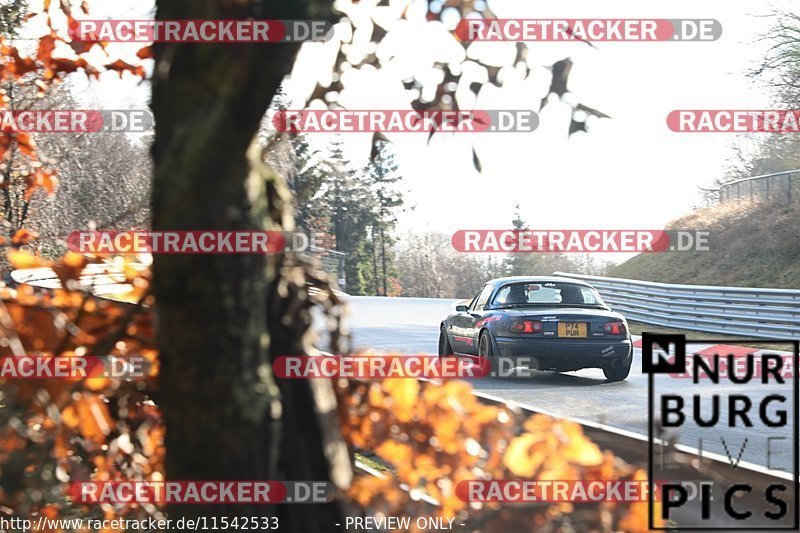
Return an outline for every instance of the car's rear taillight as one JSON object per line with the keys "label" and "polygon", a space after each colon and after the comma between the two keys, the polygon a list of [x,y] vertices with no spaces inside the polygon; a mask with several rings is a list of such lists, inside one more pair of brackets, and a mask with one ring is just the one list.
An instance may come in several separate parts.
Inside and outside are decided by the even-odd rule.
{"label": "car's rear taillight", "polygon": [[510,327],[510,331],[517,333],[539,333],[542,331],[543,327],[542,323],[538,321],[526,320],[518,320],[511,323]]}
{"label": "car's rear taillight", "polygon": [[618,321],[614,321],[612,322],[608,322],[604,324],[603,329],[606,334],[613,335],[626,335],[626,327],[624,322]]}

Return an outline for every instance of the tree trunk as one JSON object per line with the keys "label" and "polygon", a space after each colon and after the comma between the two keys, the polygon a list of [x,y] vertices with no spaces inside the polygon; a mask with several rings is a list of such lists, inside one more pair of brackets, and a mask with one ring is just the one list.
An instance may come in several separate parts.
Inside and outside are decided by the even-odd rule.
{"label": "tree trunk", "polygon": [[377,246],[376,244],[377,234],[375,225],[373,224],[371,228],[371,243],[373,274],[375,294],[376,296],[380,296],[379,283],[379,277],[377,261]]}
{"label": "tree trunk", "polygon": [[[303,346],[295,330],[280,324],[279,306],[275,296],[278,257],[243,255],[157,255],[154,259],[154,291],[157,299],[161,366],[158,400],[166,423],[166,471],[169,480],[330,480],[329,455],[322,449],[333,430],[320,425],[320,400],[331,401],[325,392],[300,379],[278,384],[271,374],[271,358]],[[280,178],[261,165],[251,146],[269,103],[292,64],[297,47],[289,44],[157,44],[152,104],[157,126],[153,150],[155,165],[152,204],[154,230],[280,230],[289,206],[275,201],[284,186]],[[288,505],[272,507],[256,505],[175,505],[168,508],[172,518],[183,516],[280,516],[282,531],[332,531],[341,520],[338,504]],[[277,0],[258,3],[215,0],[157,0],[158,19],[309,19],[306,3]]]}
{"label": "tree trunk", "polygon": [[387,262],[386,253],[385,238],[383,222],[383,212],[381,211],[381,222],[380,230],[381,246],[382,268],[382,276],[383,296],[388,296],[387,285]]}

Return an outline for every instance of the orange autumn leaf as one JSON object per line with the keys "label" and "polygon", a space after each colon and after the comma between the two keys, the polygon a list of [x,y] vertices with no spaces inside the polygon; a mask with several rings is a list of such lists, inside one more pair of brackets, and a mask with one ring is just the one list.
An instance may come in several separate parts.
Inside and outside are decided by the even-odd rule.
{"label": "orange autumn leaf", "polygon": [[394,411],[399,420],[404,422],[409,421],[413,418],[414,411],[414,407],[418,399],[419,391],[419,382],[415,379],[393,379],[386,382],[384,388],[392,399]]}
{"label": "orange autumn leaf", "polygon": [[71,4],[71,0],[60,0],[60,7],[63,12],[68,16],[71,16],[71,10],[72,8]]}
{"label": "orange autumn leaf", "polygon": [[62,420],[65,426],[69,428],[74,429],[79,426],[79,418],[76,410],[73,405],[68,405],[62,410],[61,415]]}
{"label": "orange autumn leaf", "polygon": [[18,133],[14,136],[20,151],[27,156],[35,160],[36,159],[35,152],[35,143],[30,135],[26,133]]}
{"label": "orange autumn leaf", "polygon": [[413,452],[411,448],[408,444],[401,443],[390,440],[384,442],[376,449],[376,453],[381,457],[400,467],[408,466],[411,462],[413,456]]}
{"label": "orange autumn leaf", "polygon": [[69,448],[66,435],[64,431],[58,431],[56,435],[54,442],[53,451],[53,455],[58,459],[66,459],[69,454]]}
{"label": "orange autumn leaf", "polygon": [[83,255],[75,252],[68,252],[53,268],[60,281],[63,288],[70,290],[73,281],[78,281],[83,270],[86,266],[88,262],[87,258]]}
{"label": "orange autumn leaf", "polygon": [[16,48],[11,48],[11,52],[5,55],[9,55],[13,60],[8,66],[11,73],[18,77],[24,76],[25,74],[36,71],[38,67],[36,61],[31,58],[24,58],[20,56]]}
{"label": "orange autumn leaf", "polygon": [[[592,442],[584,435],[582,427],[578,424],[574,422],[566,420],[555,420],[552,424],[548,433],[557,439],[553,444],[558,447],[558,454],[561,459],[582,466],[598,466],[602,464],[603,460],[603,455],[598,446]],[[527,427],[532,427],[537,423],[531,422]]]}
{"label": "orange autumn leaf", "polygon": [[132,65],[120,59],[112,63],[105,65],[105,68],[109,70],[118,72],[120,79],[125,71],[129,72],[135,76],[140,77],[145,77],[145,72],[143,67],[139,66]]}
{"label": "orange autumn leaf", "polygon": [[523,434],[513,439],[509,444],[504,456],[503,463],[508,470],[517,476],[524,477],[532,477],[543,463],[547,457],[546,448],[539,436],[530,434]]}
{"label": "orange autumn leaf", "polygon": [[16,246],[21,246],[29,243],[34,240],[38,238],[39,235],[37,233],[24,229],[20,229],[13,235],[12,239],[12,243]]}
{"label": "orange autumn leaf", "polygon": [[140,49],[136,54],[139,59],[150,59],[154,58],[153,46],[148,46]]}
{"label": "orange autumn leaf", "polygon": [[79,421],[79,430],[82,436],[98,444],[105,444],[106,436],[111,432],[112,426],[112,421],[106,405],[98,396],[88,393],[84,393],[75,403]]}
{"label": "orange autumn leaf", "polygon": [[[631,533],[645,533],[651,531],[648,526],[649,515],[650,511],[648,501],[637,502],[630,503],[628,511],[619,522],[617,529]],[[663,528],[666,523],[661,518],[661,501],[654,501],[652,510],[654,521],[654,527]],[[642,470],[638,470],[633,477],[633,481],[647,481],[647,474]]]}
{"label": "orange autumn leaf", "polygon": [[39,60],[45,62],[50,59],[55,48],[55,34],[51,34],[45,36],[40,39],[39,44],[37,56]]}
{"label": "orange autumn leaf", "polygon": [[44,189],[48,194],[52,194],[55,190],[58,181],[54,171],[39,168],[26,178],[26,184],[27,186],[24,197],[27,202],[36,190],[40,188]]}
{"label": "orange autumn leaf", "polygon": [[603,462],[603,454],[597,445],[584,437],[571,439],[560,448],[560,453],[564,459],[573,463],[583,466],[600,466]]}
{"label": "orange autumn leaf", "polygon": [[75,60],[64,58],[53,58],[51,57],[47,64],[48,71],[46,75],[47,79],[52,79],[56,78],[58,73],[62,73],[67,74],[75,72],[80,69],[84,69],[89,74],[96,71],[90,67],[85,59],[80,58]]}
{"label": "orange autumn leaf", "polygon": [[83,54],[87,52],[96,44],[95,42],[79,40],[74,40],[69,42],[69,45],[75,53],[79,55]]}
{"label": "orange autumn leaf", "polygon": [[22,250],[10,250],[7,254],[9,262],[17,269],[37,268],[49,266],[50,263],[41,258],[36,256],[29,252]]}
{"label": "orange autumn leaf", "polygon": [[549,432],[553,425],[553,417],[538,413],[530,417],[524,422],[523,427],[526,431],[534,433],[541,432]]}

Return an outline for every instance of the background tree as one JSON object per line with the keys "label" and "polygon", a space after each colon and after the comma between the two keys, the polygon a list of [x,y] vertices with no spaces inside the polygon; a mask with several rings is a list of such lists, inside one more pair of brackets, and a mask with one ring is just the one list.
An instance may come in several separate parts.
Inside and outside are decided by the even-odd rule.
{"label": "background tree", "polygon": [[500,259],[484,254],[467,254],[458,252],[453,248],[450,235],[437,232],[420,233],[403,235],[397,247],[397,257],[396,264],[403,296],[433,298],[471,298],[475,293],[487,280],[505,275],[505,268]]}
{"label": "background tree", "polygon": [[4,2],[0,7],[0,35],[7,37],[14,37],[18,35],[18,31],[28,10],[27,0],[4,0]]}
{"label": "background tree", "polygon": [[389,295],[389,278],[396,274],[392,269],[393,257],[392,250],[395,240],[392,235],[397,222],[396,212],[404,205],[402,194],[395,189],[402,178],[397,172],[398,166],[388,143],[380,143],[377,148],[377,155],[369,163],[366,170],[367,179],[375,200],[375,207],[374,220],[370,229],[375,294],[385,296]]}
{"label": "background tree", "polygon": [[[121,131],[105,132],[38,134],[34,136],[43,157],[50,161],[58,162],[59,185],[51,195],[40,189],[30,197],[29,218],[25,226],[38,234],[37,240],[32,244],[45,258],[56,259],[66,252],[66,238],[70,232],[91,229],[145,229],[150,227],[149,202],[152,166],[149,154],[149,135],[134,136]],[[75,98],[71,87],[65,84],[35,102],[33,108],[42,110],[63,109],[79,109],[83,107]]]}
{"label": "background tree", "polygon": [[[800,15],[787,12],[779,12],[775,14],[776,22],[769,34],[762,39],[770,45],[761,63],[749,73],[753,82],[769,91],[776,107],[789,110],[796,109],[800,103]],[[800,168],[800,138],[796,135],[787,135],[764,133],[754,133],[746,136],[746,141],[734,146],[735,153],[729,160],[725,175],[717,183],[722,183],[746,177],[767,174]]]}
{"label": "background tree", "polygon": [[[25,227],[29,219],[31,201],[34,191],[29,185],[32,180],[40,179],[46,186],[45,190],[49,193],[53,193],[57,181],[51,170],[42,168],[42,162],[30,160],[35,148],[34,135],[26,135],[17,136],[13,142],[9,142],[4,151],[5,156],[0,162],[0,189],[2,193],[2,208],[0,212],[0,220],[5,228],[4,234],[9,237]],[[37,108],[40,100],[39,89],[33,85],[33,77],[29,76],[25,79],[7,79],[3,84],[0,96],[6,103],[9,109],[24,111]]]}
{"label": "background tree", "polygon": [[[559,252],[512,252],[507,254],[505,262],[507,275],[513,276],[520,275],[549,275],[556,271],[571,272],[576,271],[576,264],[566,255]],[[519,204],[516,204],[512,224],[514,230],[529,230],[530,228],[522,217]]]}

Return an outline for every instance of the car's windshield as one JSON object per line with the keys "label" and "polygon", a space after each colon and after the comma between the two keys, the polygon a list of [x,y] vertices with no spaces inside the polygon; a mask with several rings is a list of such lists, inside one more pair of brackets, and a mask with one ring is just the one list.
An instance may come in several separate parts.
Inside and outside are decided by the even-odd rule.
{"label": "car's windshield", "polygon": [[498,307],[523,305],[581,306],[606,307],[596,290],[588,286],[565,282],[518,282],[505,285],[498,291],[492,302],[491,306]]}

